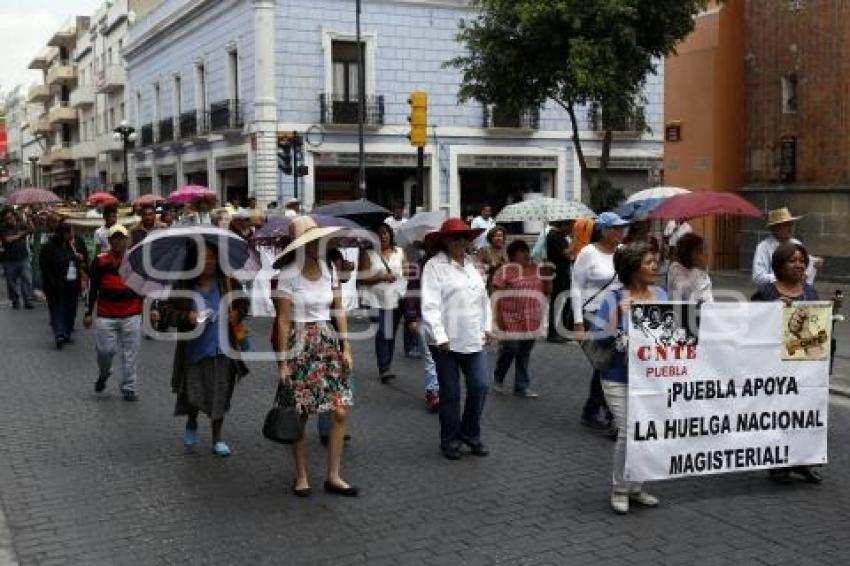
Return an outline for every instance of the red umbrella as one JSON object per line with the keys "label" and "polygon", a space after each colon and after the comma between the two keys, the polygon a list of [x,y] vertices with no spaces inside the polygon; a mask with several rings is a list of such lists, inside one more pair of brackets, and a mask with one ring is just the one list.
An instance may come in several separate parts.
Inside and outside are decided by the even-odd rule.
{"label": "red umbrella", "polygon": [[180,188],[171,193],[166,200],[171,204],[186,204],[202,198],[208,198],[214,201],[217,197],[216,193],[206,187],[198,185],[188,185]]}
{"label": "red umbrella", "polygon": [[724,215],[758,217],[762,216],[762,212],[755,206],[738,195],[733,193],[705,191],[696,191],[671,197],[650,213],[649,218],[656,219],[686,219],[714,215]]}
{"label": "red umbrella", "polygon": [[113,204],[117,204],[119,201],[117,197],[110,193],[104,192],[97,192],[92,194],[87,198],[86,202],[88,205]]}
{"label": "red umbrella", "polygon": [[63,201],[53,192],[46,189],[32,187],[30,188],[22,188],[15,191],[7,196],[6,204],[19,206],[22,205],[43,204],[58,203]]}
{"label": "red umbrella", "polygon": [[140,206],[149,205],[155,205],[165,200],[163,196],[151,194],[147,194],[140,197],[134,201],[134,205]]}

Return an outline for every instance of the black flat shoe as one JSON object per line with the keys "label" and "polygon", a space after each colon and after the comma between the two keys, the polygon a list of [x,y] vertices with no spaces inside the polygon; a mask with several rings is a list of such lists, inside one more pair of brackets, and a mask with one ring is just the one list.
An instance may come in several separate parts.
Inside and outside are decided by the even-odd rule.
{"label": "black flat shoe", "polygon": [[297,480],[293,480],[292,485],[292,490],[294,495],[300,498],[306,498],[312,496],[312,488],[308,487],[299,489],[296,488]]}
{"label": "black flat shoe", "polygon": [[396,377],[394,373],[388,372],[387,373],[383,373],[380,375],[380,379],[382,384],[386,384],[390,381],[395,379]]}
{"label": "black flat shoe", "polygon": [[488,448],[480,442],[464,442],[470,449],[472,454],[478,457],[485,457],[489,456],[490,452]]}
{"label": "black flat shoe", "polygon": [[100,393],[104,391],[106,386],[106,382],[109,376],[102,376],[98,377],[94,386],[94,390],[96,393]]}
{"label": "black flat shoe", "polygon": [[351,486],[345,488],[340,486],[335,485],[329,481],[325,481],[324,486],[325,491],[332,494],[339,495],[347,497],[357,497],[359,492],[358,488]]}
{"label": "black flat shoe", "polygon": [[65,343],[65,342],[63,338],[60,337],[55,339],[55,346],[57,350],[62,350]]}
{"label": "black flat shoe", "polygon": [[459,446],[449,445],[441,448],[442,453],[445,458],[453,461],[460,460],[462,456]]}

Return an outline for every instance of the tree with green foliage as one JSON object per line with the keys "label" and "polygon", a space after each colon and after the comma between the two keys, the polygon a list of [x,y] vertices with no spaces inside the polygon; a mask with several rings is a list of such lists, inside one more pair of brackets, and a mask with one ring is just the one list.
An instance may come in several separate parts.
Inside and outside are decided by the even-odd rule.
{"label": "tree with green foliage", "polygon": [[[642,108],[646,101],[643,92],[647,77],[656,73],[659,60],[674,52],[675,46],[693,30],[695,16],[708,5],[709,0],[472,0],[470,4],[480,12],[474,21],[461,21],[458,40],[465,45],[467,53],[445,63],[463,73],[458,97],[462,102],[473,100],[515,110],[539,107],[551,99],[567,112],[572,130],[572,141],[583,175],[594,189],[610,190],[607,172],[614,131],[628,129],[643,132],[648,131]],[[578,106],[588,105],[599,129],[604,132],[599,172],[591,178],[579,135]]]}

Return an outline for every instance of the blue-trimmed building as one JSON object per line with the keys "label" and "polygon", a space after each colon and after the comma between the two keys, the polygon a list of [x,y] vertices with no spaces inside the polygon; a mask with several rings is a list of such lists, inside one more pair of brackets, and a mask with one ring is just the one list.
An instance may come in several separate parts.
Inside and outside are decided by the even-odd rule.
{"label": "blue-trimmed building", "polygon": [[[205,183],[223,196],[256,196],[261,203],[292,197],[293,177],[282,175],[277,168],[276,141],[278,133],[297,131],[305,136],[304,159],[310,173],[299,181],[299,196],[307,208],[328,201],[353,198],[357,195],[357,48],[355,38],[355,4],[352,0],[166,0],[132,27],[123,53],[127,64],[131,117],[142,135],[134,153],[134,192],[161,192],[185,183]],[[485,201],[499,206],[533,192],[576,199],[583,191],[566,113],[553,103],[517,116],[475,103],[458,104],[459,72],[442,66],[464,49],[455,39],[460,19],[475,17],[466,0],[363,0],[362,39],[365,71],[367,180],[368,197],[383,204],[416,198],[427,209],[447,209],[454,215],[473,210]],[[648,79],[645,114],[653,134],[616,133],[611,166],[614,183],[632,191],[656,183],[662,156],[663,66],[659,75]],[[419,90],[429,93],[429,142],[426,148],[425,190],[415,195],[415,151],[407,140],[408,93]],[[599,162],[601,132],[595,132],[587,111],[582,111],[581,134],[590,167]]]}

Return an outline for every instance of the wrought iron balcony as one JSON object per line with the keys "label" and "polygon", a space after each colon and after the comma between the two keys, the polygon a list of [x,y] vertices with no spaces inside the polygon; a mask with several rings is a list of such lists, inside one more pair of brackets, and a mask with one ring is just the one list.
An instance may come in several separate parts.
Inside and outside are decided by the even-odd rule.
{"label": "wrought iron balcony", "polygon": [[203,136],[209,133],[209,114],[204,111],[191,110],[180,114],[179,119],[177,136],[180,139],[191,139],[197,137]]}
{"label": "wrought iron balcony", "polygon": [[173,118],[166,118],[158,122],[158,137],[157,139],[158,143],[165,143],[173,141],[175,139],[174,124]]}
{"label": "wrought iron balcony", "polygon": [[[337,93],[322,93],[319,95],[321,123],[325,125],[345,125],[358,123],[358,110],[359,100],[347,98]],[[383,95],[367,96],[365,100],[364,117],[364,124],[376,126],[384,124],[385,112],[385,100]]]}
{"label": "wrought iron balcony", "polygon": [[511,128],[531,130],[535,130],[539,129],[539,108],[519,110],[506,107],[501,107],[497,105],[487,105],[483,105],[482,127],[487,128]]}
{"label": "wrought iron balcony", "polygon": [[603,112],[600,106],[594,103],[588,106],[587,111],[587,121],[590,130],[599,134],[603,134],[607,130],[624,134],[632,134],[638,136],[642,134],[646,129],[646,124],[643,107],[639,105],[631,116],[621,118],[612,122],[603,118]]}
{"label": "wrought iron balcony", "polygon": [[209,119],[211,131],[216,132],[231,130],[241,130],[244,125],[244,115],[242,105],[239,100],[234,99],[215,102],[210,104]]}

